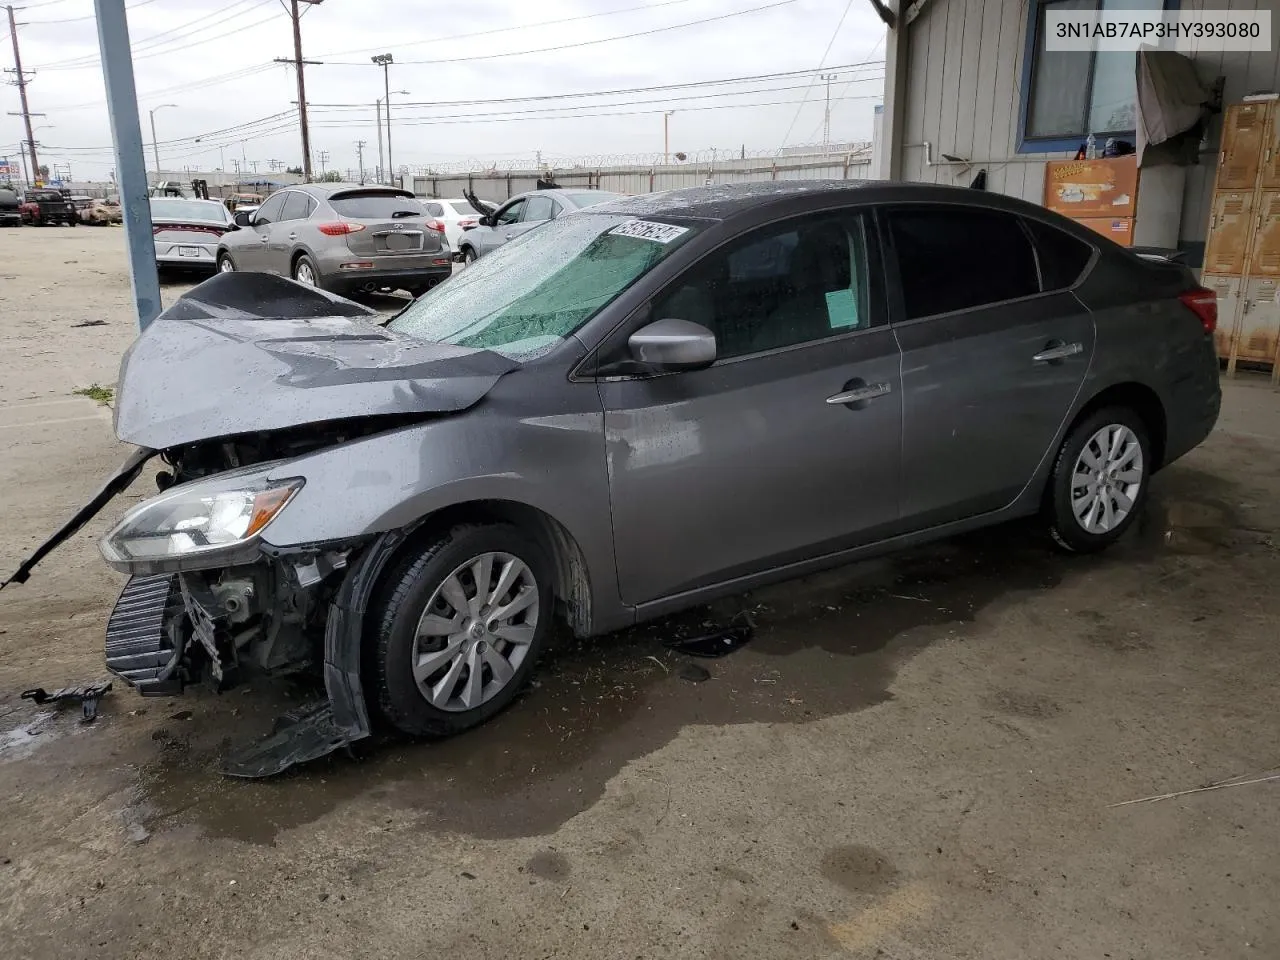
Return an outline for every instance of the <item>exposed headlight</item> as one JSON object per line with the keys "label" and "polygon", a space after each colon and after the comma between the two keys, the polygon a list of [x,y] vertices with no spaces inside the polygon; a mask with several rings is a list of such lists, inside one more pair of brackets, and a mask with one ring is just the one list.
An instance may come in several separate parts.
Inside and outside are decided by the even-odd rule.
{"label": "exposed headlight", "polygon": [[100,542],[101,554],[112,567],[128,572],[159,572],[224,565],[255,543],[258,534],[288,503],[305,482],[301,478],[275,481],[260,480],[229,490],[212,490],[203,484],[186,490],[181,487],[134,507]]}

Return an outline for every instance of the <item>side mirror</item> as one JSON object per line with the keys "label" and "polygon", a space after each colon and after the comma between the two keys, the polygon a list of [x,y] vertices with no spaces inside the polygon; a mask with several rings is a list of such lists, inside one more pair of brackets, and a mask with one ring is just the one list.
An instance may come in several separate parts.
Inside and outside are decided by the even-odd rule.
{"label": "side mirror", "polygon": [[247,212],[238,212],[234,214],[233,220],[237,227],[248,227],[252,225],[251,220],[251,214]]}
{"label": "side mirror", "polygon": [[680,319],[660,319],[645,326],[628,337],[628,347],[633,359],[651,369],[664,372],[705,368],[715,362],[717,349],[715,335],[704,326]]}

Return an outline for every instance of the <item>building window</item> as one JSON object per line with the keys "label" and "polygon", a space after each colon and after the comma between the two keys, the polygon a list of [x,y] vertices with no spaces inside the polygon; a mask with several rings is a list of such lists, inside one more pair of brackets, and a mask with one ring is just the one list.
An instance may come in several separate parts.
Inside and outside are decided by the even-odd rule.
{"label": "building window", "polygon": [[1024,81],[1023,150],[1071,150],[1092,132],[1100,141],[1110,136],[1132,136],[1136,128],[1136,52],[1046,52],[1044,33],[1047,12],[1122,9],[1161,10],[1166,8],[1165,0],[1041,0],[1033,5]]}

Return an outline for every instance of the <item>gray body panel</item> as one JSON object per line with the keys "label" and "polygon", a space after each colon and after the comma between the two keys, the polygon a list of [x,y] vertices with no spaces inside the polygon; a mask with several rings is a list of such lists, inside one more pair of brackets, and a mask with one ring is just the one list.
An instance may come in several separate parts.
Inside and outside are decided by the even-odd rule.
{"label": "gray body panel", "polygon": [[[496,354],[424,342],[385,329],[361,316],[366,310],[350,303],[352,315],[264,319],[248,317],[225,304],[179,302],[142,333],[122,358],[114,427],[121,440],[154,449],[164,449],[200,440],[355,417],[459,411],[473,405],[516,363]],[[313,297],[316,311],[332,311],[334,298],[281,278],[253,278],[260,295],[277,287],[295,301]],[[251,277],[223,274],[197,288],[197,293],[216,300],[216,289],[246,283]]]}

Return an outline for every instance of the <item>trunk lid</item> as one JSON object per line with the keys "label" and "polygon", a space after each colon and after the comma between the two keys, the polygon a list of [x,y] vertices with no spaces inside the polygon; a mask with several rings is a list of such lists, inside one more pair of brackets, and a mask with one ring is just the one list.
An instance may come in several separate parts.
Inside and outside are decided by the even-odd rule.
{"label": "trunk lid", "polygon": [[478,403],[504,374],[520,365],[495,353],[427,342],[382,328],[374,312],[351,301],[268,274],[224,273],[196,286],[156,319],[127,351],[122,362],[115,414],[116,435],[123,441],[158,450],[210,439],[354,417],[460,411]]}

